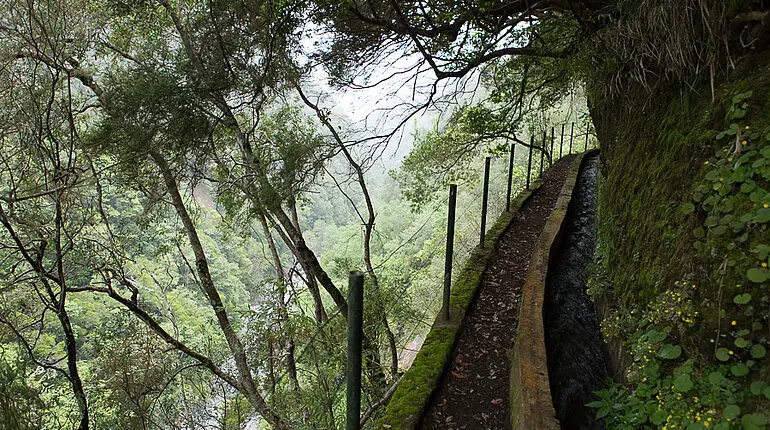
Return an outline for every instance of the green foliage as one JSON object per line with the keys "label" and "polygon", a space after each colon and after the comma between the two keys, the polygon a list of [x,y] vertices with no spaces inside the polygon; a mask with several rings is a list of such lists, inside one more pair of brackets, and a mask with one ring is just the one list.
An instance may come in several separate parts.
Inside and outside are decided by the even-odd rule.
{"label": "green foliage", "polygon": [[327,161],[332,156],[333,146],[327,140],[320,136],[310,118],[303,114],[297,106],[283,104],[262,118],[256,131],[260,136],[262,145],[258,148],[261,164],[268,166],[268,175],[274,188],[278,190],[281,195],[293,195],[295,200],[312,185]]}
{"label": "green foliage", "polygon": [[173,154],[192,152],[199,154],[205,147],[203,143],[211,131],[211,125],[202,99],[200,94],[192,93],[184,85],[184,76],[177,72],[160,69],[151,72],[143,68],[133,70],[118,70],[112,73],[105,85],[110,88],[108,114],[102,117],[99,129],[91,139],[94,143],[102,148],[109,148],[119,154],[124,163],[136,168],[135,163],[125,163],[144,157],[150,148],[157,148],[160,141]]}
{"label": "green foliage", "polygon": [[40,415],[44,405],[35,389],[26,383],[26,373],[29,372],[28,363],[16,356],[15,351],[3,347],[0,353],[0,421],[4,428],[16,430],[30,430],[40,428],[42,421]]}
{"label": "green foliage", "polygon": [[[574,119],[584,111],[582,91],[576,77],[573,60],[522,56],[498,61],[484,72],[482,80],[490,95],[482,101],[457,108],[445,124],[437,124],[423,135],[416,138],[415,147],[404,160],[401,168],[393,174],[415,209],[423,207],[451,183],[468,184],[478,182],[480,170],[476,166],[483,155],[502,155],[509,151],[509,144],[517,144],[518,152],[526,151],[530,136],[535,136],[535,147],[541,147],[544,132],[555,139],[555,153],[559,153],[560,130],[547,130],[548,126]],[[544,25],[561,27],[565,23],[555,19]],[[579,123],[586,119],[581,117],[575,131],[581,135],[586,128]],[[569,140],[570,128],[568,124],[565,130],[565,140]],[[569,143],[565,142],[563,153],[567,153]],[[545,36],[549,39],[563,29]],[[535,148],[535,158],[540,153]]]}
{"label": "green foliage", "polygon": [[173,372],[175,361],[172,355],[164,352],[163,342],[142,324],[124,311],[116,309],[109,313],[109,318],[90,317],[89,321],[93,322],[101,320],[106,326],[99,329],[88,331],[96,345],[94,349],[94,355],[85,357],[99,381],[103,381],[100,388],[105,396],[95,411],[113,409],[113,424],[123,428],[136,428],[145,425],[154,418],[151,412],[154,403],[164,403],[169,401],[161,395]]}
{"label": "green foliage", "polygon": [[490,149],[486,139],[482,137],[485,132],[495,136],[496,130],[490,128],[500,127],[501,123],[495,120],[494,114],[487,108],[478,106],[467,106],[454,112],[445,128],[439,130],[438,125],[423,136],[417,137],[414,148],[403,161],[400,169],[392,173],[401,186],[402,191],[416,209],[423,207],[435,198],[439,191],[445,190],[450,183],[467,184],[478,181],[478,169],[470,169],[478,164],[480,148]]}
{"label": "green foliage", "polygon": [[[643,311],[636,309],[623,319],[619,316],[603,321],[603,329],[606,335],[620,336],[626,339],[629,353],[634,359],[627,376],[631,389],[609,381],[609,387],[596,393],[599,399],[588,404],[597,410],[597,418],[604,418],[609,428],[617,429],[658,428],[706,428],[731,429],[745,418],[752,425],[767,418],[762,411],[741,416],[741,405],[762,404],[765,400],[763,390],[767,385],[763,380],[751,380],[748,373],[761,367],[755,358],[742,353],[748,346],[748,341],[739,342],[736,338],[736,350],[721,347],[716,350],[716,362],[703,361],[696,350],[688,349],[686,357],[682,357],[683,350],[681,342],[694,332],[699,318],[690,311],[693,307],[692,297],[696,289],[694,284],[679,282]],[[757,348],[757,355],[762,355],[763,348]]]}

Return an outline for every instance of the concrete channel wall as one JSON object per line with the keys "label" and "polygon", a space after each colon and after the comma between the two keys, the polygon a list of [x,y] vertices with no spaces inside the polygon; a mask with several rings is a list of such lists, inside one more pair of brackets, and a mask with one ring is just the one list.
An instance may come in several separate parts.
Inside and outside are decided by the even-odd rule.
{"label": "concrete channel wall", "polygon": [[574,160],[563,185],[555,207],[548,219],[532,253],[529,269],[523,288],[519,316],[519,323],[512,356],[510,387],[511,427],[515,430],[560,430],[560,424],[556,417],[550,390],[547,363],[543,314],[547,273],[550,261],[559,245],[559,239],[577,179],[585,154],[581,154]]}

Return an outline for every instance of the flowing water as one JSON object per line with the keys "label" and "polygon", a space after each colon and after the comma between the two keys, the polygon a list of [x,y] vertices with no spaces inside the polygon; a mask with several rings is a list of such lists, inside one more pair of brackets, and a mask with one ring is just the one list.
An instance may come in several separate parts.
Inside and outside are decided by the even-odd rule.
{"label": "flowing water", "polygon": [[595,246],[596,188],[598,165],[598,156],[594,155],[585,158],[570,203],[560,245],[551,261],[548,273],[544,311],[545,331],[549,378],[554,407],[563,429],[604,429],[603,423],[594,420],[595,410],[584,405],[595,399],[593,392],[602,388],[603,382],[607,375],[607,368],[602,352],[602,342],[594,304],[586,293],[587,269],[593,258]]}

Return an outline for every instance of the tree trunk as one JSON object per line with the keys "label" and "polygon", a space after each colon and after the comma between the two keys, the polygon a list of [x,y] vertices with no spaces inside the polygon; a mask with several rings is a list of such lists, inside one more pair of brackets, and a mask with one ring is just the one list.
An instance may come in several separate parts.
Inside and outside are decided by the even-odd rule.
{"label": "tree trunk", "polygon": [[268,359],[267,363],[268,371],[268,377],[270,385],[270,394],[271,396],[275,394],[276,385],[275,364],[275,349],[274,342],[272,334],[268,334]]}
{"label": "tree trunk", "polygon": [[[260,213],[259,216],[260,222],[274,262],[277,278],[280,283],[278,286],[278,305],[279,323],[283,329],[290,322],[285,300],[285,286],[287,281],[284,269],[274,241],[264,214]],[[295,345],[292,335],[288,334],[286,337],[287,372],[292,380],[294,385],[295,390],[299,390],[299,386],[296,368],[296,360],[294,354]],[[273,356],[273,351],[271,348],[271,360]]]}
{"label": "tree trunk", "polygon": [[[44,281],[53,305],[56,307],[55,312],[59,320],[65,335],[65,342],[67,358],[67,364],[72,386],[81,415],[78,430],[89,430],[89,417],[88,404],[77,365],[77,350],[76,341],[66,308],[67,288],[64,266],[64,258],[61,241],[64,224],[61,202],[62,196],[61,192],[57,192],[55,204],[55,224],[56,228],[55,241],[55,247],[57,274],[60,291],[58,303],[49,283]],[[39,267],[42,271],[42,261]],[[58,189],[58,181],[55,177]]]}
{"label": "tree trunk", "polygon": [[341,151],[356,174],[356,178],[365,200],[367,215],[366,219],[356,210],[365,228],[363,245],[364,249],[364,261],[377,301],[375,305],[375,313],[387,336],[391,362],[390,367],[391,376],[395,377],[398,372],[398,352],[395,337],[387,322],[387,313],[381,300],[378,280],[371,260],[371,237],[374,229],[376,216],[373,204],[364,175],[363,167],[354,159],[335,128],[324,113],[306,97],[301,88],[297,85],[297,90],[304,103],[316,112],[317,116],[322,123],[331,133]]}
{"label": "tree trunk", "polygon": [[[315,318],[318,325],[322,325],[328,318],[327,314],[324,307],[316,277],[312,270],[304,260],[297,257],[307,277],[307,287],[314,301],[315,309]],[[289,197],[288,204],[293,224],[298,233],[302,236],[302,230],[299,222],[295,199],[292,192]]]}
{"label": "tree trunk", "polygon": [[67,354],[67,365],[72,387],[81,415],[81,419],[77,430],[89,430],[89,415],[88,404],[83,385],[77,366],[77,359],[76,342],[71,324],[67,312],[57,310],[56,313],[65,334],[65,342]]}
{"label": "tree trunk", "polygon": [[271,211],[286,233],[296,249],[297,257],[307,265],[310,272],[308,276],[314,275],[330,296],[344,317],[347,318],[347,303],[343,295],[333,282],[321,265],[313,251],[307,246],[301,233],[294,226],[292,221],[282,208],[277,208]]}

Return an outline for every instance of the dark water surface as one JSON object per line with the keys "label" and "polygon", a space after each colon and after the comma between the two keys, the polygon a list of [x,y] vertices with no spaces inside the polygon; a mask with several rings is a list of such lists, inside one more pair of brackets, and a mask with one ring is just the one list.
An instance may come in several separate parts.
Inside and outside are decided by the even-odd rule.
{"label": "dark water surface", "polygon": [[598,165],[598,156],[592,155],[584,160],[568,210],[564,234],[560,246],[551,262],[548,273],[544,311],[545,331],[550,387],[556,412],[563,429],[604,429],[603,423],[594,420],[595,409],[585,407],[586,403],[596,399],[592,392],[602,388],[607,372],[607,367],[601,349],[602,341],[594,305],[586,293],[587,269],[593,258],[595,246],[596,188]]}

